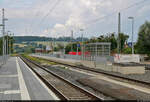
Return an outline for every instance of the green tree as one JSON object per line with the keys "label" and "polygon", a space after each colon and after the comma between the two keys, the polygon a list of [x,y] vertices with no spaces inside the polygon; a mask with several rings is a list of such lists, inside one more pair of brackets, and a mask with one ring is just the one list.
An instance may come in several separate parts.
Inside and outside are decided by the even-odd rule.
{"label": "green tree", "polygon": [[[77,44],[79,44],[79,42],[76,42],[72,44],[71,43],[67,45],[65,49],[65,53],[68,54],[71,50],[71,46],[73,50],[73,51],[77,52]],[[81,51],[81,47],[80,48],[79,46],[78,51]]]}
{"label": "green tree", "polygon": [[[84,42],[84,44],[90,43],[103,42],[110,42],[111,44],[111,51],[113,52],[117,52],[117,37],[115,37],[115,33],[109,33],[111,34],[107,34],[107,36],[102,35],[97,38],[92,38],[89,40]],[[123,33],[120,33],[120,39],[121,51],[123,52],[125,42],[126,42],[129,37],[129,36]],[[65,50],[66,52],[67,53],[71,51],[71,46],[73,46],[73,51],[77,51],[77,44],[79,42],[75,42],[77,43],[70,44],[67,45]],[[80,46],[79,51],[81,51],[81,47]]]}
{"label": "green tree", "polygon": [[58,45],[58,50],[60,50],[64,49],[64,45],[60,43],[58,43],[57,47]]}
{"label": "green tree", "polygon": [[[11,42],[7,43],[11,45],[9,45],[9,49],[11,49],[11,53],[13,53],[13,47],[14,39],[12,37],[8,36],[8,42],[9,41]],[[4,54],[3,53],[3,37],[1,37],[0,40],[0,55]],[[5,36],[5,41],[7,37],[7,36]]]}
{"label": "green tree", "polygon": [[119,36],[120,38],[120,49],[122,53],[123,51],[123,50],[125,46],[124,47],[125,43],[129,37],[128,35],[122,33],[121,32]]}
{"label": "green tree", "polygon": [[137,43],[135,47],[136,48],[138,53],[143,54],[148,54],[150,57],[150,22],[146,21],[139,29],[138,35],[138,39]]}
{"label": "green tree", "polygon": [[[108,36],[103,36],[103,35],[99,37],[98,38],[98,42],[110,42],[111,44],[111,51],[114,52],[118,50],[116,50],[117,46],[117,37],[115,37],[115,33],[111,33],[111,34],[106,35]],[[120,36],[120,44],[121,48],[120,46],[121,50],[122,51],[123,51],[125,42],[126,42],[129,37],[129,36],[123,33],[120,33],[119,38]],[[94,41],[93,40],[93,42],[94,42]]]}
{"label": "green tree", "polygon": [[131,54],[132,52],[132,48],[128,47],[129,48],[124,48],[123,51],[124,54]]}
{"label": "green tree", "polygon": [[65,49],[65,53],[68,54],[71,50],[71,44],[68,44]]}

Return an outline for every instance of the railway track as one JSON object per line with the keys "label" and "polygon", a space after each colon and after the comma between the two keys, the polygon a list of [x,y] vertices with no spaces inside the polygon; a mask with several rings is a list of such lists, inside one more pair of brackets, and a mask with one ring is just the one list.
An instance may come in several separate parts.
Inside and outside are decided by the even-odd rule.
{"label": "railway track", "polygon": [[36,74],[51,90],[62,100],[103,100],[103,99],[82,88],[81,87],[76,85],[65,79],[55,73],[54,73],[49,70],[48,70],[44,67],[26,58],[22,57],[20,57]]}
{"label": "railway track", "polygon": [[127,82],[135,83],[143,86],[150,87],[150,83],[148,82],[138,80],[129,78],[122,76],[118,76],[120,75],[113,74],[106,72],[102,71],[92,68],[85,67],[83,66],[79,66],[71,65],[63,63],[50,60],[46,59],[43,60],[45,60],[56,63],[61,65],[68,66],[73,68],[87,71],[94,72],[98,74],[106,75],[107,76],[114,79]]}

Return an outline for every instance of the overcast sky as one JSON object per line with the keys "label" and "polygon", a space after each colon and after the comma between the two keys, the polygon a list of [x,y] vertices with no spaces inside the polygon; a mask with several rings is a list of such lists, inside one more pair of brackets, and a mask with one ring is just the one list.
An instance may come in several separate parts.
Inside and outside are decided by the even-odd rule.
{"label": "overcast sky", "polygon": [[[150,21],[150,12],[149,14],[150,8],[150,0],[96,0],[0,0],[0,8],[5,8],[5,12],[6,16],[9,20],[6,23],[6,30],[9,30],[15,33],[15,35],[26,36],[24,35],[42,36],[55,37],[66,36],[70,36],[71,34],[71,30],[75,31],[74,32],[74,36],[77,37],[81,36],[81,32],[80,29],[84,29],[83,33],[85,37],[89,37],[98,36],[109,33],[113,32],[117,32],[118,14],[118,12],[121,12],[121,32],[123,32],[129,35],[131,35],[131,20],[128,19],[129,16],[133,16],[135,19],[135,27],[134,40],[136,40],[139,27],[147,20]],[[0,10],[0,17],[2,12]],[[132,38],[130,37],[129,41]]]}

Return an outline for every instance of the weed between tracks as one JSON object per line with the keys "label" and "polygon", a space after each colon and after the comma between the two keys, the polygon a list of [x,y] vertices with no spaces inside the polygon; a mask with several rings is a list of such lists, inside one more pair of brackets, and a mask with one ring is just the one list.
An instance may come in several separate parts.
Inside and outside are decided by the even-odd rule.
{"label": "weed between tracks", "polygon": [[56,66],[58,65],[60,68],[65,69],[69,69],[67,67],[63,66],[61,66],[57,64],[53,62],[48,61],[42,58],[33,57],[26,54],[22,54],[22,56],[36,62],[44,66],[53,66],[51,65]]}

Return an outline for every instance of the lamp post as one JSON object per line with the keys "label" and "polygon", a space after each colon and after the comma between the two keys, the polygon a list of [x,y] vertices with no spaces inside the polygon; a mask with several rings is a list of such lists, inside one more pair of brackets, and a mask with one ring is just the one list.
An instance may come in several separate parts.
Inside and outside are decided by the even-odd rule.
{"label": "lamp post", "polygon": [[134,47],[133,40],[134,28],[134,17],[129,17],[127,18],[132,20],[132,54],[134,54]]}

